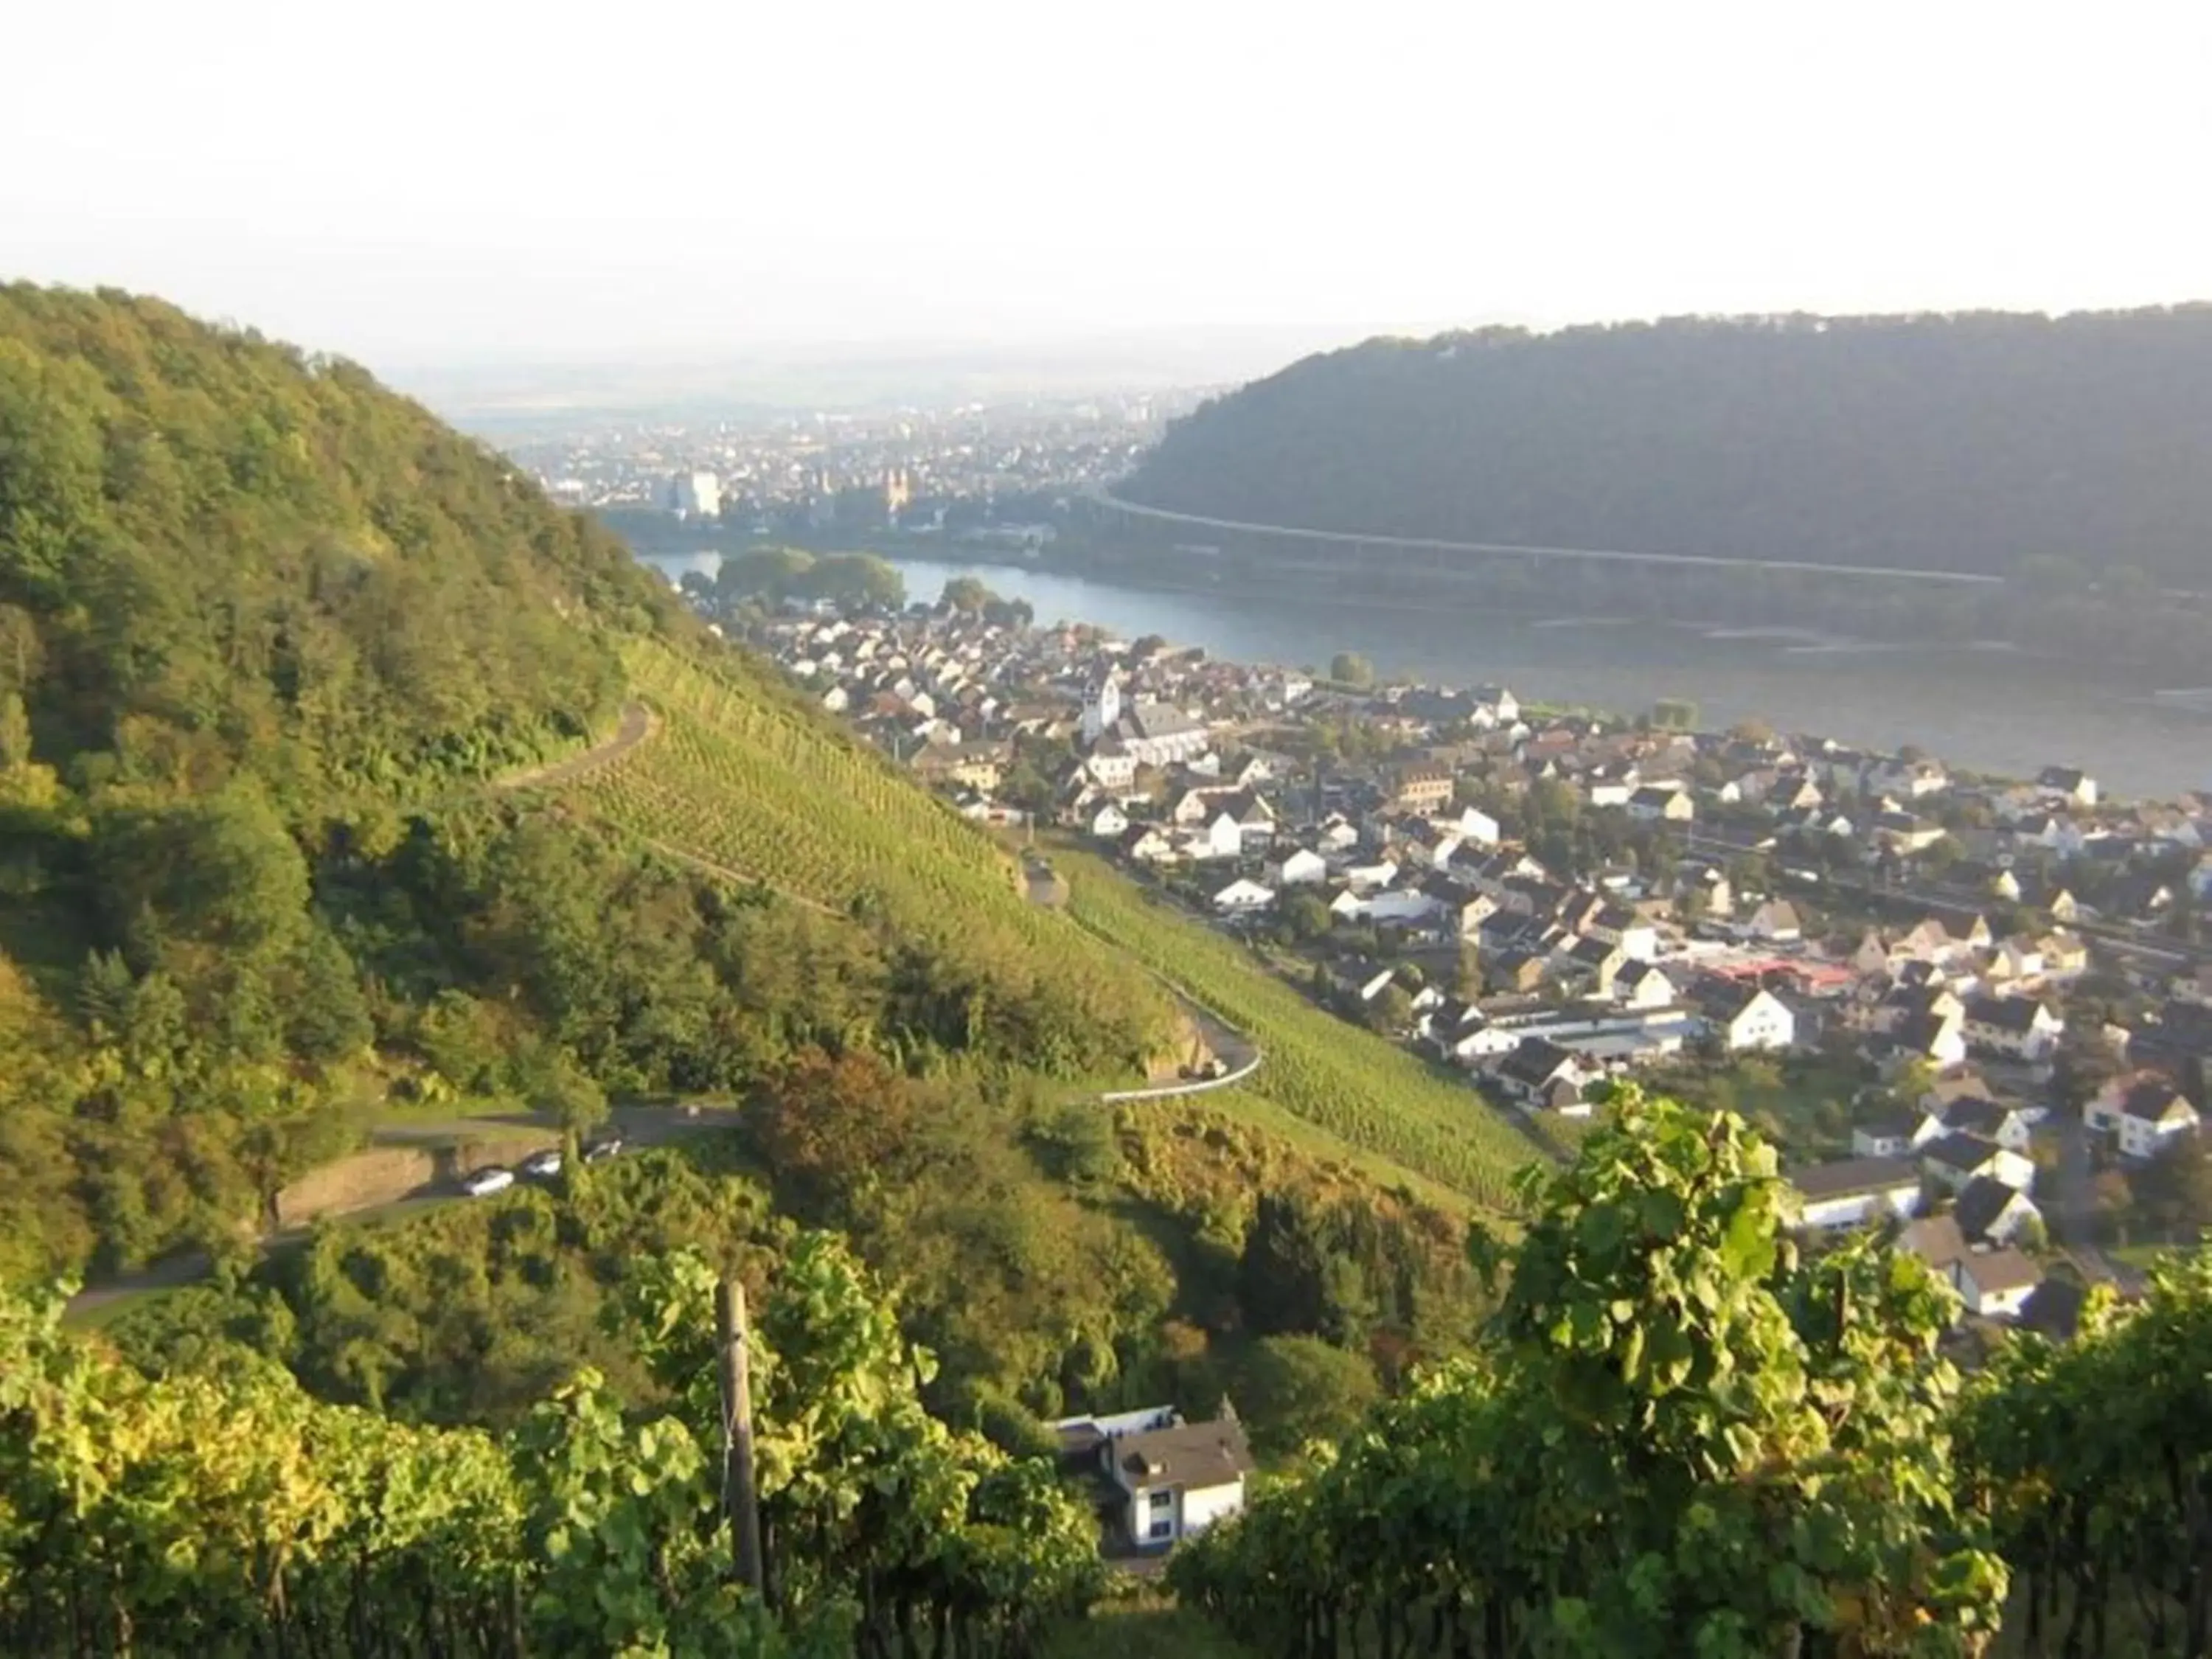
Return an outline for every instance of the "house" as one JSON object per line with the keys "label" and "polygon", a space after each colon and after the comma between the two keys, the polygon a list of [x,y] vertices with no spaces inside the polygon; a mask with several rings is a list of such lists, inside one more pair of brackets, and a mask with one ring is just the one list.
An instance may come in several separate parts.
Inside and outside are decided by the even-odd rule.
{"label": "house", "polygon": [[1100,787],[1111,790],[1126,790],[1133,785],[1137,766],[1136,759],[1117,737],[1109,737],[1100,741],[1083,763],[1089,775]]}
{"label": "house", "polygon": [[1613,995],[1625,1006],[1632,1010],[1650,1010],[1671,1007],[1678,999],[1676,988],[1665,972],[1649,960],[1628,960],[1615,973],[1613,982]]}
{"label": "house", "polygon": [[1786,900],[1771,900],[1761,904],[1746,921],[1746,928],[1752,937],[1772,943],[1795,942],[1803,938],[1802,920],[1794,906]]}
{"label": "house", "polygon": [[1694,799],[1686,791],[1678,788],[1670,789],[1660,785],[1645,785],[1636,789],[1625,802],[1631,820],[1645,823],[1687,823],[1693,819],[1695,813]]}
{"label": "house", "polygon": [[1496,848],[1501,840],[1501,827],[1494,817],[1470,805],[1439,817],[1438,823],[1465,843],[1487,848]]}
{"label": "house", "polygon": [[1109,801],[1101,805],[1091,813],[1086,826],[1090,834],[1101,839],[1115,840],[1122,836],[1130,826],[1127,815],[1116,803]]}
{"label": "house", "polygon": [[1906,1018],[1889,1035],[1888,1043],[1895,1057],[1907,1060],[1925,1060],[1942,1069],[1963,1063],[1968,1054],[1961,1022],[1933,1014],[1921,1014]]}
{"label": "house", "polygon": [[1161,864],[1173,861],[1178,855],[1174,844],[1157,825],[1135,824],[1129,827],[1118,843],[1120,854],[1132,862]]}
{"label": "house", "polygon": [[2031,1190],[2036,1170],[2029,1158],[1963,1131],[1954,1131],[1924,1143],[1918,1150],[1923,1168],[1930,1179],[1958,1193],[1979,1176],[1992,1178],[2020,1192]]}
{"label": "house", "polygon": [[2178,1136],[2197,1129],[2199,1112],[2169,1079],[2154,1073],[2141,1072],[2114,1079],[2084,1106],[2084,1124],[2089,1129],[2114,1134],[2123,1156],[2138,1159],[2151,1158]]}
{"label": "house", "polygon": [[1140,1548],[1164,1549],[1243,1510],[1246,1480],[1256,1467],[1242,1426],[1231,1414],[1206,1424],[1177,1423],[1113,1435],[1102,1443],[1101,1455],[1119,1500],[1119,1518],[1131,1541]]}
{"label": "house", "polygon": [[2053,766],[2044,768],[2036,779],[2036,789],[2043,799],[2084,807],[2094,807],[2099,799],[2099,786],[2093,777],[2076,769]]}
{"label": "house", "polygon": [[1274,902],[1275,896],[1273,890],[1251,879],[1240,878],[1216,892],[1211,901],[1215,909],[1225,915],[1247,914],[1266,909]]}
{"label": "house", "polygon": [[1450,770],[1440,768],[1414,767],[1400,769],[1392,786],[1391,803],[1395,807],[1407,811],[1426,814],[1439,812],[1449,806],[1455,791],[1455,781]]}
{"label": "house", "polygon": [[1966,1006],[1966,1047],[2039,1064],[2050,1057],[2067,1024],[2035,998],[1975,998]]}
{"label": "house", "polygon": [[1268,864],[1266,873],[1277,887],[1317,884],[1327,881],[1328,865],[1321,854],[1310,849],[1298,848],[1287,853],[1279,860]]}
{"label": "house", "polygon": [[1122,744],[1139,765],[1165,766],[1194,759],[1206,750],[1210,743],[1206,726],[1180,709],[1150,699],[1138,698],[1115,728]]}
{"label": "house", "polygon": [[1759,985],[1714,976],[1701,981],[1691,994],[1709,1031],[1728,1052],[1784,1049],[1795,1041],[1795,1017],[1788,1005]]}
{"label": "house", "polygon": [[1478,724],[1508,726],[1515,725],[1521,718],[1521,706],[1514,694],[1504,686],[1486,684],[1476,687],[1470,696],[1470,717]]}
{"label": "house", "polygon": [[1905,1224],[1895,1242],[1898,1250],[1915,1255],[1948,1283],[1952,1265],[1969,1254],[1969,1245],[1954,1215],[1945,1214],[1917,1218]]}
{"label": "house", "polygon": [[2032,1139],[2032,1126],[2026,1112],[1984,1097],[1960,1096],[1929,1112],[1915,1137],[1915,1145],[1923,1145],[1948,1133],[1967,1133],[2019,1153],[2028,1152]]}
{"label": "house", "polygon": [[1859,1158],[1811,1166],[1794,1172],[1789,1178],[1799,1198],[1799,1224],[1806,1228],[1825,1230],[1855,1227],[1872,1222],[1914,1216],[1922,1206],[1921,1176],[1911,1164],[1892,1158]]}
{"label": "house", "polygon": [[1951,1279],[1970,1313],[1986,1318],[2017,1318],[2023,1311],[2032,1294],[2042,1281],[2042,1274],[2033,1261],[2016,1249],[2007,1248],[1987,1252],[1970,1252],[1952,1263]]}
{"label": "house", "polygon": [[1574,1053],[1542,1036],[1526,1037],[1494,1063],[1490,1073],[1511,1097],[1532,1108],[1550,1108],[1568,1115],[1587,1115],[1590,1109],[1582,1097],[1584,1086],[1601,1073]]}
{"label": "house", "polygon": [[1202,860],[1240,858],[1243,850],[1243,831],[1237,817],[1225,809],[1214,812],[1186,845],[1190,856]]}
{"label": "house", "polygon": [[1952,1212],[1960,1232],[1972,1244],[2008,1245],[2031,1220],[2040,1223],[2040,1212],[2027,1194],[1992,1177],[1978,1176],[1960,1191]]}
{"label": "house", "polygon": [[1852,1127],[1852,1150],[1856,1158],[1899,1159],[1908,1154],[1915,1146],[1914,1122],[1902,1112],[1875,1115]]}

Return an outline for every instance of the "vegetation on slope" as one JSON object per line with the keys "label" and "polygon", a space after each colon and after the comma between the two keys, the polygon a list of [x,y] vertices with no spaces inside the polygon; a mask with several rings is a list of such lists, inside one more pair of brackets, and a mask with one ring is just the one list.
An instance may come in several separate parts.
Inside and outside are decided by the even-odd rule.
{"label": "vegetation on slope", "polygon": [[1437,1076],[1403,1050],[1320,1009],[1218,934],[1144,893],[1111,867],[1085,854],[1055,852],[1055,869],[1070,881],[1070,913],[1085,927],[1144,963],[1194,1000],[1255,1039],[1267,1057],[1259,1073],[1243,1088],[1352,1146],[1378,1156],[1482,1207],[1501,1212],[1513,1208],[1512,1176],[1539,1157],[1534,1146],[1471,1087]]}
{"label": "vegetation on slope", "polygon": [[2212,482],[2199,459],[2212,446],[2212,306],[2059,317],[1984,313],[1905,317],[1686,319],[1534,333],[1501,327],[1418,341],[1388,338],[1310,359],[1210,404],[1176,424],[1126,486],[1132,500],[1184,512],[1276,525],[1486,542],[1960,570],[2062,583],[2068,576],[2212,588]]}
{"label": "vegetation on slope", "polygon": [[[1507,1292],[1480,1346],[1358,1418],[1321,1413],[1299,1462],[1258,1485],[1247,1512],[1179,1550],[1168,1571],[1183,1610],[1149,1603],[1091,1633],[1067,1629],[1102,1593],[1089,1516],[1041,1458],[1008,1453],[925,1409],[931,1358],[902,1341],[889,1302],[833,1235],[787,1228],[774,1254],[738,1252],[759,1315],[755,1356],[769,1604],[729,1584],[708,1297],[716,1265],[693,1252],[634,1252],[592,1327],[635,1380],[627,1400],[588,1364],[510,1415],[506,1430],[410,1427],[361,1407],[321,1403],[219,1329],[134,1364],[58,1329],[56,1302],[0,1291],[0,1638],[12,1651],[631,1652],[898,1656],[1091,1652],[1109,1634],[1316,1659],[1536,1655],[1986,1656],[1997,1638],[2074,1654],[2201,1653],[2212,1630],[2212,1413],[2205,1410],[2212,1256],[2164,1268],[2136,1308],[2092,1295],[2081,1338],[2063,1349],[2014,1334],[1978,1378],[1961,1379],[1940,1342],[1955,1300],[1921,1263],[1867,1236],[1801,1254],[1773,1152],[1737,1119],[1627,1094],[1570,1169],[1534,1176]],[[533,1200],[495,1206],[495,1237],[529,1238]],[[1211,1615],[1244,1644],[1209,1644],[1195,1614]]]}
{"label": "vegetation on slope", "polygon": [[[352,368],[200,325],[152,301],[14,287],[0,291],[0,1277],[128,1266],[187,1243],[227,1248],[258,1224],[287,1178],[343,1149],[389,1097],[490,1097],[585,1127],[617,1095],[769,1089],[801,1054],[868,1053],[901,1073],[1133,1073],[1167,1037],[1166,1000],[1063,924],[1025,913],[1006,871],[978,836],[708,637],[613,538],[546,503],[524,477]],[[621,706],[630,666],[659,690],[712,687],[720,725],[677,716],[666,746],[647,744],[657,787],[681,789],[691,767],[712,811],[769,828],[797,900],[742,886],[489,783],[508,767],[573,748]]]}

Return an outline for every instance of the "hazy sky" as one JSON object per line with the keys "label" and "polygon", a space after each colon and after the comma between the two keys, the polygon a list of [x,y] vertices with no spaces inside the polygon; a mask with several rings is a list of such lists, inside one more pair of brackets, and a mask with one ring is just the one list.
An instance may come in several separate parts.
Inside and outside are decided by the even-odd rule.
{"label": "hazy sky", "polygon": [[1419,328],[1499,318],[1548,321],[1698,310],[2090,306],[2212,297],[2212,4],[1947,1],[1451,0],[1448,4],[1024,0],[641,0],[599,6],[456,0],[69,0],[8,7],[0,113],[0,274],[157,290],[200,311],[386,364],[709,354],[781,342],[1034,338],[1218,323]]}

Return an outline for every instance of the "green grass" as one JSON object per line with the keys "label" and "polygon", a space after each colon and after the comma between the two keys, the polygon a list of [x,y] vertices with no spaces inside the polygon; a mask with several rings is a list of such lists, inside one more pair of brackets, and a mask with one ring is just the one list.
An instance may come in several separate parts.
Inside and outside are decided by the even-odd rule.
{"label": "green grass", "polygon": [[1504,1212],[1513,1206],[1508,1186],[1513,1173],[1540,1156],[1529,1139],[1466,1083],[1442,1075],[1400,1048],[1335,1017],[1267,971],[1246,950],[1141,890],[1120,872],[1090,854],[1055,848],[1054,864],[1071,884],[1069,915],[1261,1046],[1266,1061],[1248,1085],[1214,1102],[1254,1097],[1280,1115],[1266,1126],[1281,1131],[1285,1117],[1322,1133],[1386,1167],[1392,1165],[1485,1208]]}
{"label": "green grass", "polygon": [[[1686,1065],[1654,1074],[1650,1087],[1700,1104],[1732,1103],[1735,1110],[1755,1123],[1766,1120],[1774,1124],[1783,1152],[1802,1162],[1850,1156],[1850,1103],[1866,1081],[1855,1064],[1823,1060],[1796,1060],[1787,1065],[1768,1056],[1742,1057],[1718,1065]],[[1822,1109],[1832,1102],[1845,1109],[1824,1126]],[[1771,1082],[1760,1073],[1770,1069],[1778,1073]],[[1715,1091],[1718,1083],[1728,1085],[1726,1091]]]}

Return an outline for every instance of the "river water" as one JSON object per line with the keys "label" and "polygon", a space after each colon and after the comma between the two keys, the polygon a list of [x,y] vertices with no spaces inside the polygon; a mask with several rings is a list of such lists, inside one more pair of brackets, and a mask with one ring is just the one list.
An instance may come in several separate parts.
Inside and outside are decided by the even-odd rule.
{"label": "river water", "polygon": [[[1666,697],[1692,700],[1709,728],[1755,717],[1784,731],[1817,733],[1888,750],[1914,744],[1957,766],[2029,777],[2049,763],[2083,767],[2116,793],[2168,798],[2212,786],[2212,717],[2151,702],[2155,682],[2126,672],[2051,663],[2001,647],[1883,647],[1773,631],[1710,630],[1689,625],[1362,605],[1281,595],[1154,591],[1021,567],[897,559],[910,598],[933,600],[950,577],[973,574],[1004,597],[1027,599],[1041,623],[1085,621],[1129,638],[1152,633],[1228,659],[1323,668],[1341,650],[1364,655],[1383,676],[1450,684],[1504,683],[1524,700],[1590,705],[1632,714]],[[713,573],[720,556],[706,552],[648,560],[672,578],[688,568]]]}

